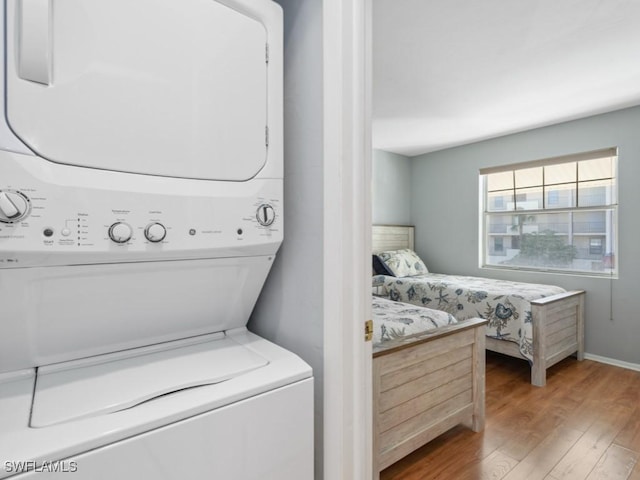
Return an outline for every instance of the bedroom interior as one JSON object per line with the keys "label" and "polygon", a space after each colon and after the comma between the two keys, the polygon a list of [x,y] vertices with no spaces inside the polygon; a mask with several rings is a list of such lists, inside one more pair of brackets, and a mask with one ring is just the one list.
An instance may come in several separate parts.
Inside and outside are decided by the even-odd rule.
{"label": "bedroom interior", "polygon": [[[584,356],[584,290],[566,291],[554,286],[507,282],[484,278],[425,273],[403,277],[383,272],[373,277],[373,286],[376,296],[383,296],[400,302],[447,311],[460,321],[479,317],[488,320],[485,344],[486,349],[514,357],[527,359],[531,365],[531,384],[542,387],[546,384],[546,369],[574,353],[580,361]],[[414,250],[414,227],[372,225],[373,255],[380,260],[385,251]]]}
{"label": "bedroom interior", "polygon": [[[636,286],[640,283],[640,260],[635,246],[640,230],[634,206],[640,204],[640,192],[634,185],[640,177],[640,68],[634,59],[640,52],[640,37],[635,19],[640,18],[640,6],[625,1],[605,2],[586,0],[569,6],[540,1],[517,5],[494,1],[462,11],[458,3],[406,1],[401,9],[391,0],[373,1],[373,133],[372,198],[373,254],[410,248],[433,273],[496,279],[500,281],[557,286],[572,294],[569,307],[551,307],[549,311],[576,312],[572,320],[562,319],[552,334],[573,324],[559,354],[535,374],[536,361],[519,354],[517,344],[486,337],[485,429],[480,433],[458,425],[431,439],[415,443],[415,451],[379,473],[382,479],[491,478],[524,479],[603,478],[640,479],[640,327],[638,323]],[[480,173],[518,164],[613,148],[617,157],[614,200],[605,205],[616,218],[601,240],[593,221],[581,240],[587,242],[591,271],[554,271],[548,268],[487,267],[486,196]],[[372,293],[396,300],[434,308],[435,302],[423,302],[407,282],[416,272],[374,281]],[[547,297],[533,316],[533,349],[546,348],[537,322],[547,315],[543,303],[553,304]],[[408,226],[415,238],[398,241],[381,238],[380,231],[406,231]],[[381,401],[374,352],[374,412]],[[545,216],[549,195],[539,207],[530,207],[540,219]],[[407,345],[412,337],[408,334],[388,345]],[[374,446],[380,440],[374,414]],[[513,202],[532,199],[514,194]],[[570,226],[575,238],[583,233]],[[434,280],[424,290],[438,288]],[[414,393],[428,399],[428,391]]]}

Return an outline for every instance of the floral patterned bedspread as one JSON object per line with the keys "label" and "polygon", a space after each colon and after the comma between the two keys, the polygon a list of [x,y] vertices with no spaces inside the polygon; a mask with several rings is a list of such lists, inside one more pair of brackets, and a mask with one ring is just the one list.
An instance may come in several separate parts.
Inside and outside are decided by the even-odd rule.
{"label": "floral patterned bedspread", "polygon": [[438,327],[457,323],[456,319],[450,314],[442,311],[402,303],[379,297],[373,296],[372,310],[374,326],[373,347],[382,347],[384,343],[398,338],[423,332]]}
{"label": "floral patterned bedspread", "polygon": [[487,336],[518,343],[520,352],[531,362],[533,357],[531,301],[564,292],[562,288],[555,286],[514,282],[476,277],[447,275],[429,273],[429,274],[400,278],[380,275],[372,277],[375,286],[383,285],[391,300],[423,306],[453,314],[459,322],[473,317],[488,319]]}

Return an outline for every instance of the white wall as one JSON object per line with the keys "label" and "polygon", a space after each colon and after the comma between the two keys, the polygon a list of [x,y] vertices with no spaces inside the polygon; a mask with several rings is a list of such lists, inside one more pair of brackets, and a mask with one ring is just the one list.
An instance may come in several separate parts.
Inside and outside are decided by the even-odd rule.
{"label": "white wall", "polygon": [[249,323],[250,330],[296,353],[313,367],[315,382],[315,479],[323,478],[323,326],[323,135],[322,2],[315,0],[278,0],[284,11],[284,90],[285,94],[284,121],[284,241]]}
{"label": "white wall", "polygon": [[[637,210],[640,203],[640,107],[636,107],[428,154],[413,158],[411,169],[411,221],[416,227],[416,249],[432,272],[476,275],[531,282],[556,284],[568,289],[586,289],[586,353],[640,365],[640,255],[638,246],[640,239],[640,215]],[[600,149],[607,147],[619,147],[619,280],[566,275],[480,269],[478,265],[479,223],[479,168]]]}
{"label": "white wall", "polygon": [[401,225],[408,225],[410,221],[410,203],[411,197],[409,188],[411,175],[411,160],[405,156],[381,150],[373,150],[372,179],[372,218],[373,224]]}

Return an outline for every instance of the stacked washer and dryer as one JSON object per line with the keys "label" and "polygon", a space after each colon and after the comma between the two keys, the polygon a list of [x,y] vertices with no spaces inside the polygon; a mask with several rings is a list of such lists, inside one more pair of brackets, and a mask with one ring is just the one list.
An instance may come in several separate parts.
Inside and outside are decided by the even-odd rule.
{"label": "stacked washer and dryer", "polygon": [[199,478],[299,480],[313,477],[313,381],[310,367],[293,354],[247,331],[245,327],[282,240],[282,11],[268,0],[5,0],[1,18],[3,46],[0,145],[0,478],[43,478],[72,471],[77,479],[182,479]]}

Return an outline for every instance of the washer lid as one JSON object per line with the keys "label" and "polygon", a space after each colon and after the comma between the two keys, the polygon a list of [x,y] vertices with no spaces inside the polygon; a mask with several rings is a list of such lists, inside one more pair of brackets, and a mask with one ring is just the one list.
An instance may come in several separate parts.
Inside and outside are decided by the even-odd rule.
{"label": "washer lid", "polygon": [[266,163],[267,89],[267,31],[262,23],[214,0],[109,0],[88,2],[84,0],[8,0],[7,5],[7,119],[15,134],[40,156],[54,162],[110,170],[175,177],[242,181],[254,177]]}
{"label": "washer lid", "polygon": [[166,344],[44,367],[38,368],[30,425],[32,427],[43,427],[86,417],[108,414],[130,408],[154,398],[188,388],[219,383],[265,366],[270,363],[265,358],[237,343],[221,334],[213,334],[193,340],[173,342]]}

